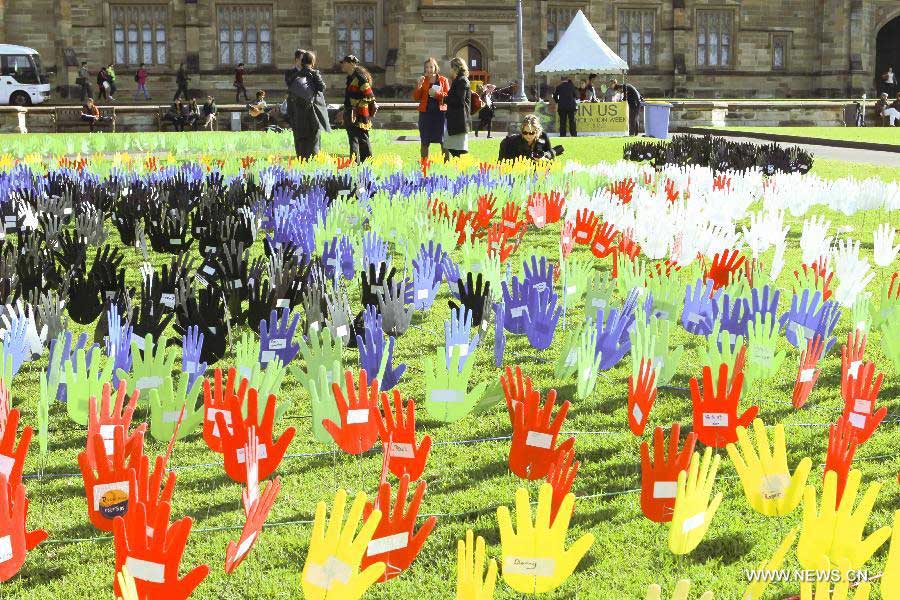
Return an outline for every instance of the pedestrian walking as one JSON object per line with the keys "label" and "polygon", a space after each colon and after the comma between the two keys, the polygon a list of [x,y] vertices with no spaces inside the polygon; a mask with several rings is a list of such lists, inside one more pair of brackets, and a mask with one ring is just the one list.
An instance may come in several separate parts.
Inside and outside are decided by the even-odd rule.
{"label": "pedestrian walking", "polygon": [[137,84],[137,88],[133,99],[138,100],[139,94],[143,93],[145,100],[150,100],[150,96],[146,87],[146,82],[148,77],[148,73],[143,62],[141,63],[139,69],[135,74],[134,79]]}
{"label": "pedestrian walking", "polygon": [[89,80],[90,75],[88,70],[86,61],[82,61],[76,81],[76,84],[80,86],[81,101],[85,103],[87,99],[92,96],[91,88]]}
{"label": "pedestrian walking", "polygon": [[346,55],[340,62],[342,71],[347,75],[344,99],[344,110],[342,116],[342,122],[347,131],[350,154],[359,163],[368,159],[372,154],[369,132],[372,126],[372,118],[377,110],[377,106],[372,87],[372,79],[370,73],[359,63],[359,59],[353,55]]}
{"label": "pedestrian walking", "polygon": [[183,63],[180,63],[176,76],[176,82],[177,88],[174,96],[173,101],[178,100],[183,95],[185,99],[188,97],[188,83],[190,79],[187,75]]}
{"label": "pedestrian walking", "polygon": [[468,77],[469,72],[465,61],[458,57],[454,57],[450,62],[450,72],[453,79],[448,94],[444,100],[447,106],[446,131],[444,138],[445,160],[448,155],[457,157],[468,152],[468,133],[470,129],[471,107],[471,89]]}
{"label": "pedestrian walking", "polygon": [[418,78],[417,86],[413,91],[413,99],[418,102],[418,126],[420,141],[420,158],[428,158],[430,144],[437,144],[443,148],[443,140],[447,106],[444,101],[450,87],[447,79],[440,75],[437,60],[430,56],[424,63],[423,75]]}
{"label": "pedestrian walking", "polygon": [[110,88],[109,95],[110,93],[110,100],[114,100],[114,96],[117,91],[116,75],[113,63],[109,63],[106,69],[107,74]]}
{"label": "pedestrian walking", "polygon": [[492,120],[495,114],[495,108],[493,98],[493,93],[497,87],[492,84],[487,84],[478,87],[482,98],[482,106],[478,112],[479,122],[474,128],[475,137],[478,137],[480,131],[486,128],[487,134],[487,138],[491,138],[492,128]]}
{"label": "pedestrian walking", "polygon": [[316,68],[316,55],[311,51],[299,49],[294,53],[294,66],[285,73],[285,81],[288,87],[287,118],[292,130],[296,156],[302,159],[310,159],[320,151],[321,132],[331,132],[331,129],[324,97],[325,85],[323,78]]}
{"label": "pedestrian walking", "polygon": [[624,101],[628,104],[629,122],[629,136],[637,136],[639,129],[638,122],[641,107],[643,106],[644,100],[639,91],[629,82],[624,84],[617,84],[616,89],[624,95]]}
{"label": "pedestrian walking", "polygon": [[102,99],[113,100],[109,78],[106,68],[101,68],[98,72],[97,76],[98,92],[98,100]]}
{"label": "pedestrian walking", "polygon": [[249,101],[247,90],[244,83],[244,76],[245,70],[243,61],[237,65],[234,75],[234,80],[233,85],[236,89],[235,103],[240,102],[240,97],[242,91],[243,93],[245,101]]}
{"label": "pedestrian walking", "polygon": [[570,78],[564,77],[556,88],[552,97],[557,106],[557,112],[559,119],[559,126],[560,136],[565,137],[568,129],[572,137],[577,137],[577,131],[575,117],[579,95],[579,91]]}

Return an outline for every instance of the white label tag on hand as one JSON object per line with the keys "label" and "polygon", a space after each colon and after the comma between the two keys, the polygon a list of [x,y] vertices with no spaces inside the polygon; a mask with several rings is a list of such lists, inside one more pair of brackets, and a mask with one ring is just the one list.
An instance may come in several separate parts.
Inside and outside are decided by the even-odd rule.
{"label": "white label tag on hand", "polygon": [[810,368],[808,369],[801,369],[799,376],[799,382],[803,383],[812,381],[815,374],[815,368]]}
{"label": "white label tag on hand", "polygon": [[633,417],[638,424],[642,423],[643,416],[644,416],[642,411],[636,402],[633,407],[632,414]]}
{"label": "white label tag on hand", "polygon": [[414,452],[413,445],[408,443],[390,442],[389,451],[391,457],[411,459],[414,458]]}
{"label": "white label tag on hand", "polygon": [[419,289],[416,294],[416,298],[419,300],[423,300],[428,298],[429,296],[429,290],[427,289]]}
{"label": "white label tag on hand", "polygon": [[115,425],[100,425],[100,434],[102,438],[106,454],[108,456],[112,455],[114,451],[114,437]]}
{"label": "white label tag on hand", "polygon": [[[274,351],[269,350],[265,350],[260,352],[260,363],[266,364],[274,360],[275,356]],[[249,379],[249,375],[244,378]]]}
{"label": "white label tag on hand", "polygon": [[346,325],[341,325],[336,328],[336,332],[337,336],[338,337],[342,338],[348,335],[349,331]]}
{"label": "white label tag on hand", "polygon": [[760,490],[761,494],[765,500],[769,500],[783,498],[787,489],[790,485],[790,476],[784,472],[779,474],[763,475],[760,485]]}
{"label": "white label tag on hand", "polygon": [[684,520],[682,527],[682,532],[687,533],[703,525],[705,518],[705,512],[701,512],[697,514]]}
{"label": "white label tag on hand", "polygon": [[675,498],[677,491],[677,481],[658,481],[654,482],[653,497],[661,499]]}
{"label": "white label tag on hand", "polygon": [[276,300],[276,308],[282,309],[289,308],[290,308],[290,299],[284,298]]}
{"label": "white label tag on hand", "polygon": [[368,423],[370,411],[369,409],[355,409],[347,411],[347,424],[357,424]]}
{"label": "white label tag on hand", "polygon": [[374,539],[369,543],[366,552],[367,556],[374,556],[380,554],[407,547],[409,538],[408,531],[380,538]]}
{"label": "white label tag on hand", "polygon": [[206,412],[206,419],[213,423],[213,435],[216,437],[220,437],[220,433],[216,416],[217,413],[222,414],[229,433],[233,432],[231,413],[227,410],[212,408],[208,408]]}
{"label": "white label tag on hand", "polygon": [[565,360],[565,367],[572,367],[576,365],[577,359],[577,349],[572,348],[574,349],[570,350]]}
{"label": "white label tag on hand", "polygon": [[239,559],[247,553],[251,547],[254,541],[256,540],[258,533],[254,531],[251,535],[246,538],[238,547],[235,554],[235,560]]}
{"label": "white label tag on hand", "polygon": [[[267,447],[263,444],[257,444],[257,460],[267,459]],[[241,464],[245,463],[246,459],[246,454],[244,448],[239,448],[236,452],[237,462]]]}
{"label": "white label tag on hand", "polygon": [[553,436],[546,433],[534,431],[529,431],[526,440],[526,445],[541,448],[548,449],[551,447]]}
{"label": "white label tag on hand", "polygon": [[305,578],[306,581],[318,587],[326,590],[330,589],[335,581],[345,585],[348,583],[354,571],[350,566],[333,556],[328,557],[325,564],[319,564],[313,563],[306,569]]}
{"label": "white label tag on hand", "polygon": [[163,382],[163,377],[159,376],[146,376],[138,379],[135,383],[135,388],[141,390],[156,388],[160,386]]}
{"label": "white label tag on hand", "polygon": [[127,495],[125,496],[130,496],[130,483],[126,481],[117,482],[95,485],[93,489],[93,505],[95,511],[99,511],[102,498],[107,492],[114,491],[120,491]]}
{"label": "white label tag on hand", "polygon": [[432,389],[429,394],[429,401],[433,402],[448,403],[453,403],[462,402],[464,399],[464,394],[458,390],[450,389]]}
{"label": "white label tag on hand", "polygon": [[164,293],[161,295],[160,302],[161,304],[169,308],[175,308],[175,295],[171,293]]}
{"label": "white label tag on hand", "polygon": [[165,565],[131,557],[127,557],[125,565],[128,569],[129,574],[136,579],[159,584],[165,583]]}
{"label": "white label tag on hand", "polygon": [[867,415],[872,413],[873,402],[868,400],[862,399],[856,399],[854,403],[854,407],[853,411]]}
{"label": "white label tag on hand", "polygon": [[859,369],[862,363],[861,359],[851,362],[848,366],[848,377],[857,378],[858,376]]}
{"label": "white label tag on hand", "polygon": [[15,460],[11,457],[1,454],[0,455],[0,472],[8,481],[11,473],[15,465]]}
{"label": "white label tag on hand", "polygon": [[851,412],[849,416],[849,421],[851,425],[855,428],[860,429],[865,429],[866,420],[866,415],[860,414],[855,412]]}
{"label": "white label tag on hand", "polygon": [[535,557],[527,557],[505,556],[503,566],[503,574],[510,574],[529,575],[537,577],[552,577],[555,570],[555,561],[549,558]]}
{"label": "white label tag on hand", "polygon": [[13,554],[12,550],[11,541],[11,537],[7,535],[0,538],[0,564],[4,563],[12,559]]}
{"label": "white label tag on hand", "polygon": [[728,427],[728,413],[703,413],[703,425],[707,427]]}

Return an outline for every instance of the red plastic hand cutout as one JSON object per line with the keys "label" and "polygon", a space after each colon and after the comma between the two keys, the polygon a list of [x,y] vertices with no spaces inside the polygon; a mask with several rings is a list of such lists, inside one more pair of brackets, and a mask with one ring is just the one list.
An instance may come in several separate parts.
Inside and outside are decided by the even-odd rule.
{"label": "red plastic hand cutout", "polygon": [[541,396],[539,390],[527,393],[524,402],[515,402],[514,408],[512,439],[508,464],[511,472],[524,479],[535,480],[545,478],[559,455],[571,449],[575,442],[575,437],[570,437],[556,448],[556,442],[570,405],[568,401],[564,402],[553,419],[552,415],[558,393],[553,389],[549,389],[544,407],[541,407]]}
{"label": "red plastic hand cutout", "polygon": [[612,253],[616,247],[615,238],[618,232],[613,224],[609,222],[603,222],[597,226],[591,244],[591,251],[595,257],[601,259],[606,257]]}
{"label": "red plastic hand cutout", "polygon": [[[157,456],[154,469],[151,473],[149,466],[149,458],[142,455],[136,473],[136,495],[135,502],[144,505],[147,522],[155,523],[157,517],[164,506],[170,506],[174,492],[176,477],[174,472],[167,472],[164,457]],[[135,513],[130,511],[125,514],[126,521],[133,517]],[[163,475],[167,475],[165,485],[163,485]]]}
{"label": "red plastic hand cutout", "polygon": [[562,217],[566,202],[565,197],[558,191],[553,190],[546,197],[548,223],[553,223],[558,222]]}
{"label": "red plastic hand cutout", "polygon": [[591,244],[599,219],[594,212],[587,208],[581,208],[576,214],[574,237],[575,242],[579,244],[586,245]]}
{"label": "red plastic hand cutout", "polygon": [[675,502],[678,476],[680,472],[688,469],[697,438],[695,432],[688,433],[683,448],[679,452],[680,424],[675,422],[671,428],[668,453],[664,451],[664,430],[660,427],[655,428],[653,437],[654,451],[653,461],[651,464],[648,444],[645,440],[641,445],[642,490],[641,495],[641,509],[645,516],[653,521],[662,523],[672,521]]}
{"label": "red plastic hand cutout", "polygon": [[825,466],[823,475],[829,471],[834,471],[837,477],[836,509],[839,505],[845,488],[855,452],[858,446],[857,433],[847,420],[840,418],[836,424],[829,425],[829,439]]}
{"label": "red plastic hand cutout", "polygon": [[258,437],[257,454],[260,480],[267,479],[277,468],[295,434],[295,427],[288,427],[275,442],[273,435],[274,416],[276,401],[275,395],[268,395],[261,423],[259,419],[257,391],[254,387],[247,390],[247,417],[243,416],[242,403],[239,397],[231,397],[230,406],[232,432],[228,431],[225,416],[221,413],[215,414],[222,440],[225,472],[237,483],[247,483],[246,457],[245,446],[249,438],[249,429],[254,428]]}
{"label": "red plastic hand cutout", "polygon": [[505,373],[500,375],[500,383],[505,395],[509,418],[511,424],[515,424],[515,403],[524,403],[528,397],[534,390],[531,378],[523,375],[522,371],[520,366],[516,365],[514,373],[510,366],[506,366]]}
{"label": "red plastic hand cutout", "polygon": [[841,419],[847,421],[856,431],[859,445],[866,442],[887,414],[887,407],[883,406],[876,411],[875,406],[878,399],[878,395],[883,379],[883,373],[879,373],[876,378],[874,371],[876,366],[871,362],[864,362],[858,371],[858,377],[850,378],[846,395],[844,399],[845,405]]}
{"label": "red plastic hand cutout", "polygon": [[[130,574],[134,577],[139,597],[148,600],[180,600],[188,598],[209,572],[208,565],[201,565],[195,568],[184,577],[179,579],[180,564],[192,525],[192,519],[187,517],[169,525],[171,508],[166,502],[161,505],[155,521],[148,522],[146,508],[139,503],[133,507],[134,514],[127,520],[118,517],[114,523],[114,542],[116,553],[116,573],[126,565]],[[114,577],[114,587],[117,594],[122,593]]]}
{"label": "red plastic hand cutout", "polygon": [[738,250],[731,250],[727,249],[722,252],[715,254],[711,265],[705,273],[705,279],[711,279],[714,284],[714,289],[718,289],[727,285],[731,278],[732,273],[736,272],[744,262],[745,258]]}
{"label": "red plastic hand cutout", "polygon": [[395,504],[391,511],[391,487],[389,483],[381,483],[376,504],[367,503],[364,509],[363,520],[365,521],[376,508],[381,511],[382,516],[362,559],[360,569],[364,570],[377,562],[384,562],[386,566],[384,574],[379,581],[386,581],[400,574],[409,567],[418,554],[436,522],[436,517],[430,516],[415,533],[414,530],[421,502],[427,487],[426,481],[420,481],[407,508],[406,503],[410,479],[405,474],[400,480]]}
{"label": "red plastic hand cutout", "polygon": [[28,502],[25,495],[25,486],[20,483],[10,486],[5,476],[0,473],[0,582],[4,582],[16,575],[24,564],[27,553],[47,538],[47,532],[43,530],[26,531],[26,524],[28,508]]}
{"label": "red plastic hand cutout", "polygon": [[566,221],[561,229],[560,246],[560,252],[563,259],[567,258],[574,248],[574,225],[572,221]]}
{"label": "red plastic hand cutout", "polygon": [[432,443],[430,436],[425,435],[419,444],[416,443],[415,424],[415,403],[411,397],[407,402],[405,420],[402,399],[399,391],[395,388],[392,392],[393,398],[393,414],[390,404],[388,392],[381,392],[381,399],[383,418],[376,419],[380,437],[385,447],[390,472],[399,478],[407,474],[412,481],[417,480],[422,475],[428,458]]}
{"label": "red plastic hand cutout", "polygon": [[848,401],[848,395],[852,384],[851,380],[858,377],[860,368],[863,362],[867,339],[866,335],[858,329],[848,332],[847,343],[842,347],[841,360],[841,393],[846,405]]}
{"label": "red plastic hand cutout", "polygon": [[708,446],[723,448],[728,444],[737,442],[737,426],[748,427],[758,413],[759,407],[754,405],[748,408],[739,418],[737,414],[744,374],[736,369],[736,373],[730,382],[728,378],[728,364],[721,364],[719,370],[719,377],[714,387],[710,366],[703,367],[703,388],[702,395],[696,378],[691,378],[690,383],[693,405],[693,427],[700,442]]}
{"label": "red plastic hand cutout", "polygon": [[629,377],[628,400],[628,421],[631,432],[638,436],[643,435],[650,412],[657,396],[657,388],[655,380],[656,373],[651,359],[642,359],[639,370],[638,378],[636,382],[633,376]]}
{"label": "red plastic hand cutout", "polygon": [[113,427],[113,453],[107,457],[105,453],[103,437],[98,433],[88,439],[88,444],[97,458],[95,466],[90,466],[87,451],[82,452],[77,456],[83,476],[89,519],[96,528],[108,532],[113,530],[113,521],[115,517],[124,516],[133,506],[137,497],[137,487],[136,478],[138,465],[143,454],[143,435],[139,433],[141,453],[128,455],[125,450],[124,429],[121,425]]}
{"label": "red plastic hand cutout", "polygon": [[497,212],[495,205],[496,200],[492,194],[486,194],[479,197],[477,203],[477,211],[474,216],[473,221],[473,227],[476,231],[488,229],[491,225],[491,221]]}
{"label": "red plastic hand cutout", "polygon": [[11,409],[8,414],[6,421],[0,432],[0,476],[4,477],[11,494],[21,482],[25,461],[33,434],[33,428],[29,426],[23,427],[21,438],[17,438],[17,431],[21,412],[17,409]]}
{"label": "red plastic hand cutout", "polygon": [[234,386],[237,379],[237,370],[233,367],[227,371],[227,380],[223,386],[222,371],[219,367],[214,372],[214,387],[207,378],[203,380],[204,397],[204,416],[203,435],[208,447],[214,452],[223,453],[221,434],[217,420],[217,415],[221,415],[224,419],[228,430],[232,430],[230,406],[231,399],[236,396],[242,403],[248,384],[248,380],[241,378],[239,388],[236,393]]}
{"label": "red plastic hand cutout", "polygon": [[[147,423],[142,423],[129,433],[133,414],[136,408],[140,390],[135,389],[127,404],[125,402],[127,384],[126,380],[120,380],[116,393],[115,405],[111,407],[112,386],[106,382],[102,388],[99,411],[97,405],[97,397],[89,397],[88,440],[94,435],[99,434],[103,439],[106,458],[113,452],[113,430],[120,425],[125,433],[125,451],[127,457],[140,456],[143,452],[142,443],[147,427]],[[86,451],[90,466],[96,469],[96,458],[90,445],[86,443]]]}
{"label": "red plastic hand cutout", "polygon": [[501,215],[501,225],[504,236],[508,238],[516,236],[525,225],[524,221],[519,219],[520,207],[514,202],[510,201],[505,205]]}
{"label": "red plastic hand cutout", "polygon": [[258,538],[281,488],[281,482],[280,477],[276,477],[273,481],[269,482],[264,491],[249,507],[245,507],[246,520],[238,542],[229,541],[226,551],[225,572],[229,574],[235,570],[249,553],[249,551]]}
{"label": "red plastic hand cutout", "polygon": [[345,379],[348,398],[346,400],[340,386],[336,383],[331,384],[341,421],[340,426],[329,419],[323,420],[323,426],[332,436],[339,447],[349,454],[358,455],[372,448],[379,438],[377,401],[379,394],[379,384],[376,378],[369,384],[366,369],[359,370],[358,392],[353,381],[353,373],[349,370],[345,370]]}
{"label": "red plastic hand cutout", "polygon": [[580,461],[574,461],[574,447],[564,452],[558,454],[556,462],[552,465],[547,477],[547,482],[551,484],[553,491],[551,507],[551,526],[555,519],[563,500],[570,491],[573,481],[577,474],[580,465]]}
{"label": "red plastic hand cutout", "polygon": [[794,388],[792,401],[795,408],[801,408],[806,402],[817,380],[821,369],[817,366],[824,349],[824,344],[822,336],[817,335],[807,341],[807,347],[801,355],[800,364]]}

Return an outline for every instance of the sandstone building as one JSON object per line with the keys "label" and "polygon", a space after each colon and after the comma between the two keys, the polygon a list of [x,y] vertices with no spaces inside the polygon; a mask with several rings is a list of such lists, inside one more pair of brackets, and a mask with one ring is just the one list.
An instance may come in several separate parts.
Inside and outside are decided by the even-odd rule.
{"label": "sandstone building", "polygon": [[[79,61],[87,60],[92,73],[113,61],[124,95],[134,89],[133,74],[139,62],[148,63],[154,100],[169,101],[174,87],[174,73],[182,61],[190,71],[192,93],[213,92],[221,102],[230,100],[233,66],[246,62],[248,88],[283,89],[282,71],[291,64],[295,47],[315,49],[334,96],[343,79],[335,63],[346,53],[356,53],[370,68],[383,95],[405,94],[421,72],[423,58],[434,55],[445,64],[454,54],[467,58],[472,70],[501,87],[515,78],[515,0],[0,0],[0,41],[37,48],[47,69],[54,70],[55,98],[72,90]],[[525,61],[529,96],[533,97],[538,83],[532,70],[558,39],[577,9],[583,9],[601,37],[629,63],[633,80],[649,95],[676,97],[825,97],[872,94],[889,64],[900,72],[900,3],[896,0],[630,0],[523,0]]]}

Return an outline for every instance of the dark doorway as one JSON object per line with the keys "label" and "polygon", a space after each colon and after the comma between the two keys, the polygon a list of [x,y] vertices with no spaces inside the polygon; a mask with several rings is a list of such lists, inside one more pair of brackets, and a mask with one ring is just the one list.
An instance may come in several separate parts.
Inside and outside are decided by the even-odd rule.
{"label": "dark doorway", "polygon": [[[876,46],[876,64],[875,75],[879,93],[884,91],[896,93],[900,79],[900,31],[900,15],[883,26],[877,35]],[[882,77],[889,67],[893,68],[895,80],[892,90],[887,88]]]}

